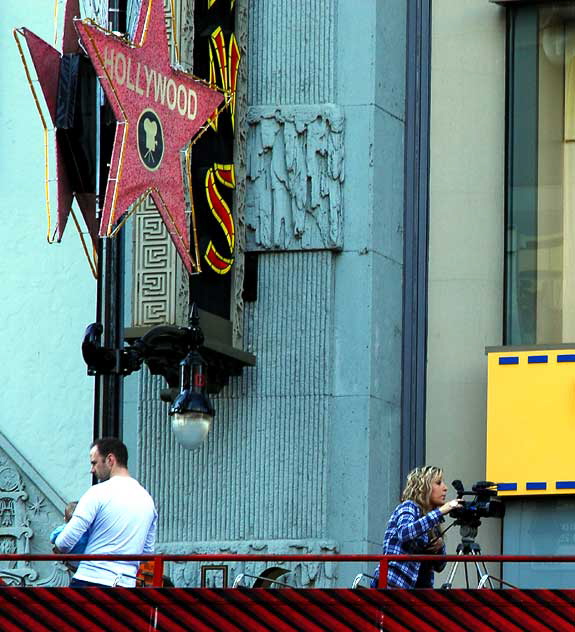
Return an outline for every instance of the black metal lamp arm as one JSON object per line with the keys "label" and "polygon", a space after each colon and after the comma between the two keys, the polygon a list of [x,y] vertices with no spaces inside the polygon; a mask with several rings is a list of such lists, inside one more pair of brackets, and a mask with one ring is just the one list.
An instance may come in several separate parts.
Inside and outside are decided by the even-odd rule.
{"label": "black metal lamp arm", "polygon": [[179,381],[179,364],[187,355],[190,350],[203,342],[203,335],[198,325],[189,328],[166,325],[161,325],[154,327],[143,336],[133,341],[121,350],[101,346],[101,337],[104,327],[99,323],[92,323],[87,327],[82,344],[82,354],[87,366],[88,375],[117,374],[126,376],[141,369],[143,362],[147,365],[152,374],[164,376],[170,388],[177,388]]}

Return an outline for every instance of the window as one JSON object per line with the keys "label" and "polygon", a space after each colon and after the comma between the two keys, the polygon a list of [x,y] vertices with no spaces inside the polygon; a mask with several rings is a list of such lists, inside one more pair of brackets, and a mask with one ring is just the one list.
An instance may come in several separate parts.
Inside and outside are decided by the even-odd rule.
{"label": "window", "polygon": [[509,9],[507,93],[508,101],[506,227],[506,250],[505,343],[511,345],[552,344],[575,341],[575,5],[545,3],[545,6],[533,6]]}

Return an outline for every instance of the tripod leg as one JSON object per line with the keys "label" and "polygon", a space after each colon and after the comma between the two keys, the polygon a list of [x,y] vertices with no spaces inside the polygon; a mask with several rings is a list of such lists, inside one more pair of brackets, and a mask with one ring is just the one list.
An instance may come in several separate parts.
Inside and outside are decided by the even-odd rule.
{"label": "tripod leg", "polygon": [[491,579],[491,575],[490,575],[486,566],[485,562],[482,562],[478,564],[481,566],[483,573],[480,580],[479,581],[478,587],[480,587],[486,583],[488,583],[490,588],[494,590],[494,587]]}
{"label": "tripod leg", "polygon": [[[459,560],[455,560],[452,564],[451,570],[450,570],[447,581],[442,584],[441,589],[451,589],[457,568],[459,564]],[[457,556],[462,554],[461,550],[457,550]]]}
{"label": "tripod leg", "polygon": [[478,586],[481,581],[483,576],[483,574],[481,570],[480,565],[476,560],[474,563],[476,571]]}
{"label": "tripod leg", "polygon": [[464,562],[465,580],[466,584],[466,588],[469,589],[469,584],[468,567],[467,562]]}
{"label": "tripod leg", "polygon": [[[474,563],[476,568],[478,583],[477,588],[482,588],[488,581],[490,589],[494,589],[493,584],[491,580],[491,577],[486,566],[485,562],[481,561],[482,562],[475,561]],[[472,553],[475,555],[481,555],[481,551],[479,548]]]}

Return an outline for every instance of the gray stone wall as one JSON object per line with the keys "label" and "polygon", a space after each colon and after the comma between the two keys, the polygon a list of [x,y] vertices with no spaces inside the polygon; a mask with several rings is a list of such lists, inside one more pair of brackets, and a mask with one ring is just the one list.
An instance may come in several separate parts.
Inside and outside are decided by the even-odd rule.
{"label": "gray stone wall", "polygon": [[[336,543],[330,540],[327,528],[327,504],[328,434],[331,417],[332,317],[332,254],[328,252],[302,253],[271,253],[261,257],[257,302],[246,304],[244,339],[247,348],[257,356],[257,366],[246,370],[215,398],[216,418],[206,443],[196,452],[187,452],[177,445],[169,429],[165,405],[158,402],[159,379],[146,375],[141,384],[140,470],[142,483],[151,491],[159,506],[159,537],[161,550],[168,552],[214,551],[265,552],[322,552],[338,550]],[[192,581],[199,571],[172,571],[177,576]],[[245,566],[239,565],[233,572],[246,572]]]}
{"label": "gray stone wall", "polygon": [[216,418],[205,446],[194,452],[186,451],[176,444],[169,430],[165,406],[157,400],[157,379],[146,375],[140,394],[142,405],[141,448],[143,481],[161,504],[159,528],[161,542],[227,541],[326,538],[325,484],[326,449],[331,391],[331,253],[319,252],[305,257],[300,253],[278,253],[265,257],[261,264],[258,302],[247,304],[244,336],[250,350],[257,355],[257,367],[247,369],[215,398]]}
{"label": "gray stone wall", "polygon": [[251,106],[278,105],[319,104],[336,101],[336,82],[335,71],[337,55],[337,0],[271,0],[267,1],[256,0],[249,2],[248,21],[248,99]]}

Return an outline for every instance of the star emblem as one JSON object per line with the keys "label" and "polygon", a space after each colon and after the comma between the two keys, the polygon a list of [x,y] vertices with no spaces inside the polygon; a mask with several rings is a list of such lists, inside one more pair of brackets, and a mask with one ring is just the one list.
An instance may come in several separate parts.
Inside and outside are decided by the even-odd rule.
{"label": "star emblem", "polygon": [[[74,27],[73,18],[80,14],[78,0],[68,0],[65,13],[62,40],[62,53],[24,27],[16,30],[25,38],[52,123],[55,127],[57,105],[60,64],[62,56],[68,54],[80,53],[77,34]],[[74,191],[71,183],[73,178],[69,172],[64,156],[62,142],[66,142],[62,136],[56,134],[55,141],[56,174],[57,182],[57,214],[58,218],[57,233],[58,242],[62,238],[72,206],[74,196],[84,218],[94,246],[97,242],[98,236],[98,227],[96,217],[96,197],[94,191]]]}
{"label": "star emblem", "polygon": [[194,259],[190,253],[190,242],[186,217],[185,190],[181,159],[183,150],[204,131],[224,100],[224,95],[188,74],[171,66],[162,0],[143,0],[133,42],[117,37],[89,20],[76,21],[76,28],[113,110],[117,123],[100,228],[100,236],[110,236],[117,222],[133,204],[150,194],[190,275],[200,270],[196,243]]}
{"label": "star emblem", "polygon": [[35,516],[45,510],[45,500],[37,496],[32,502],[28,504],[28,510]]}

